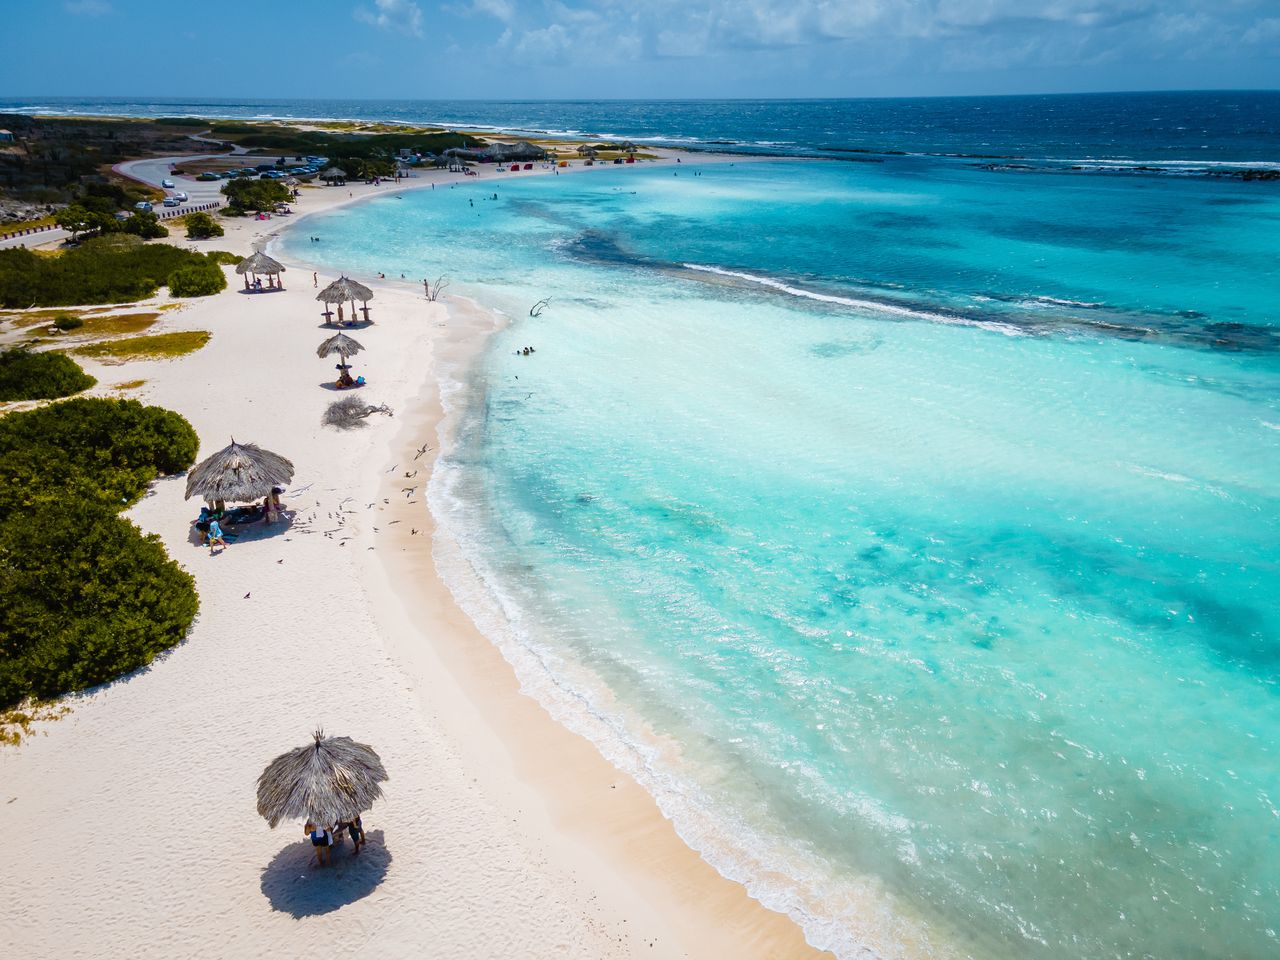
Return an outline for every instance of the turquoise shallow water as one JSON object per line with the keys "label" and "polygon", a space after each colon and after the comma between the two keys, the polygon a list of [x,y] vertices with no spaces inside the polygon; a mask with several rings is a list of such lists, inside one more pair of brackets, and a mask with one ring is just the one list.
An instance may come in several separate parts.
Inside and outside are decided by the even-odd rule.
{"label": "turquoise shallow water", "polygon": [[954,164],[906,160],[880,166],[791,162],[622,170],[405,193],[308,221],[321,244],[289,239],[294,254],[354,272],[438,276],[517,320],[494,339],[476,374],[459,438],[433,480],[432,505],[463,549],[440,560],[463,602],[519,666],[528,687],[650,786],[692,845],[843,957],[867,947],[885,956],[1263,958],[1277,955],[1280,931],[1280,610],[1280,190],[1266,184],[996,173]]}

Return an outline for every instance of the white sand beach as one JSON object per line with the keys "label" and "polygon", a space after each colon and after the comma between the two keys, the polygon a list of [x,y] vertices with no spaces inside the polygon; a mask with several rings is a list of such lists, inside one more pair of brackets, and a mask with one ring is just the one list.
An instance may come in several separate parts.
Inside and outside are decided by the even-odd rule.
{"label": "white sand beach", "polygon": [[[521,693],[510,667],[456,606],[435,572],[425,491],[439,443],[441,408],[433,365],[444,356],[456,363],[480,348],[495,318],[461,298],[428,304],[419,284],[374,284],[373,325],[352,334],[368,348],[353,363],[370,381],[360,397],[395,410],[348,434],[320,426],[321,413],[332,400],[333,360],[317,360],[315,346],[334,331],[322,327],[310,266],[289,262],[283,292],[247,296],[229,267],[229,290],[166,312],[153,331],[209,330],[211,343],[186,358],[111,366],[84,360],[102,395],[123,381],[146,380],[128,395],[184,414],[200,434],[202,459],[235,437],[289,456],[297,470],[285,503],[292,521],[243,536],[213,558],[189,534],[198,503],[183,501],[184,478],[164,478],[128,515],[195,576],[202,607],[188,638],[149,668],[69,701],[69,714],[41,724],[19,747],[0,747],[1,941],[6,956],[23,958],[328,956],[478,958],[550,957],[783,958],[816,956],[792,921],[761,906],[691,853],[643,791]],[[299,822],[271,830],[254,810],[256,777],[275,755],[305,742],[316,727],[374,745],[390,774],[383,799],[363,818],[371,841],[357,859],[339,847],[333,870],[315,869]],[[305,190],[292,219],[228,221],[227,237],[185,245],[243,253],[309,212],[459,176],[435,171],[409,183]]]}

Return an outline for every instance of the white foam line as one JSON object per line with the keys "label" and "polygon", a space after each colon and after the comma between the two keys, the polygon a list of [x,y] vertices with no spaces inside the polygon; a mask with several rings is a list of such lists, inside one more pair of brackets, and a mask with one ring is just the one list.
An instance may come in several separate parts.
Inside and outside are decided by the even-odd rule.
{"label": "white foam line", "polygon": [[880,312],[889,314],[951,325],[973,326],[1010,336],[1023,336],[1024,332],[1008,324],[988,321],[980,321],[911,309],[881,302],[814,292],[791,286],[775,279],[704,265],[686,263],[682,265],[691,270],[740,279],[802,298]]}

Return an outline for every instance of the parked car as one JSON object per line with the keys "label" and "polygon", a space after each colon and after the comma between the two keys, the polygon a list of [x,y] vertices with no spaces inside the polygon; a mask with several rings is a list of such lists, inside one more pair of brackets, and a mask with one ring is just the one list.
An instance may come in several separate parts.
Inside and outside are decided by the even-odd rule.
{"label": "parked car", "polygon": [[140,201],[134,204],[135,210],[146,212],[151,212],[153,209],[153,205],[147,201]]}
{"label": "parked car", "polygon": [[162,180],[162,186],[165,188],[172,188],[176,185],[173,180],[167,178]]}
{"label": "parked car", "polygon": [[195,179],[206,182],[220,180],[219,174],[211,172],[206,172],[201,174]]}
{"label": "parked car", "polygon": [[181,205],[182,201],[172,196],[164,198],[163,203],[163,207],[176,207]]}

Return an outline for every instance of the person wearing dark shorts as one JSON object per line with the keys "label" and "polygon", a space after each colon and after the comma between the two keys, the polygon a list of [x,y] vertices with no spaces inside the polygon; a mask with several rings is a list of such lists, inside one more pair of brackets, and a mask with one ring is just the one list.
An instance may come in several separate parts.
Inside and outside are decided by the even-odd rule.
{"label": "person wearing dark shorts", "polygon": [[304,831],[311,841],[315,850],[319,866],[325,866],[331,863],[331,848],[334,839],[331,831],[327,828],[320,828],[311,822],[307,822],[304,827]]}

